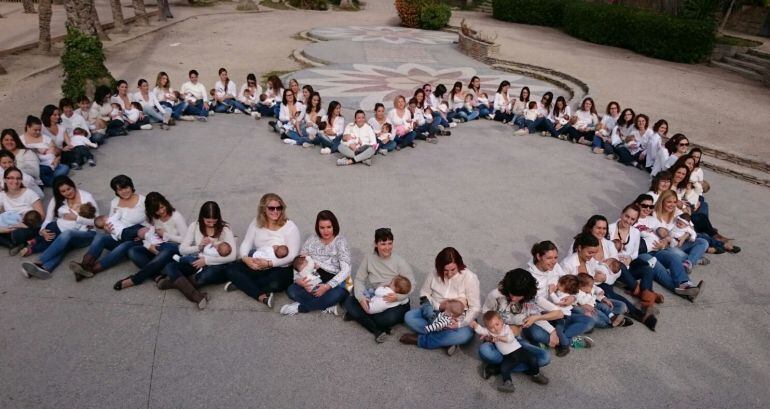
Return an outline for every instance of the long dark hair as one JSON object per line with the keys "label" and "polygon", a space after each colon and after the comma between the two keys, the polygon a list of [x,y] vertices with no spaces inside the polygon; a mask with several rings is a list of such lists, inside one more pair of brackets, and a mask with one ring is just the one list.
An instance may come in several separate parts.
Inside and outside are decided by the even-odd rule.
{"label": "long dark hair", "polygon": [[[592,234],[592,230],[596,225],[599,221],[603,221],[608,226],[609,224],[607,218],[602,215],[592,215],[587,221],[584,225],[581,230],[581,234]],[[607,238],[606,236],[605,234],[605,238]]]}
{"label": "long dark hair", "polygon": [[510,82],[506,80],[502,80],[504,81],[501,81],[497,89],[496,93],[501,93],[504,87],[509,86],[510,88]]}
{"label": "long dark hair", "polygon": [[[553,111],[552,111],[554,116],[558,116],[563,114],[567,107],[566,99],[562,96],[558,96],[560,97],[557,97],[553,107]],[[559,110],[559,104],[561,101],[561,110]]]}
{"label": "long dark hair", "polygon": [[53,211],[57,212],[59,208],[63,205],[66,200],[60,192],[60,186],[67,185],[71,187],[77,192],[77,188],[75,184],[71,178],[67,176],[59,176],[54,179],[53,184],[53,193],[55,206]]}
{"label": "long dark hair", "polygon": [[480,82],[480,78],[477,76],[473,76],[470,80],[467,87],[475,93],[477,93],[481,91],[481,85],[480,83],[478,89],[474,88],[473,86],[473,82],[477,79],[479,79]]}
{"label": "long dark hair", "polygon": [[590,233],[582,232],[576,236],[575,235],[575,240],[572,251],[577,252],[579,247],[597,247],[601,245],[598,239]]}
{"label": "long dark hair", "polygon": [[[310,92],[309,96],[307,101],[305,101],[306,109],[306,113],[312,113],[314,109],[316,114],[320,112],[321,108],[321,98],[319,93],[317,92]],[[312,101],[315,96],[318,96],[318,104],[314,105],[315,106],[312,105]]]}
{"label": "long dark hair", "polygon": [[546,109],[546,111],[550,110],[553,100],[553,93],[549,91],[544,94],[543,95],[541,99],[545,99],[547,100],[547,104],[543,104],[544,109]]}
{"label": "long dark hair", "polygon": [[[672,177],[672,186],[674,182],[673,179],[678,169],[683,168],[686,172],[685,176],[682,181],[679,182],[674,188],[681,189],[686,189],[688,184],[690,181],[690,174],[691,172],[684,162],[678,160],[676,164],[669,169],[671,173]],[[685,158],[688,156],[684,156],[681,158]]]}
{"label": "long dark hair", "polygon": [[679,133],[677,133],[670,138],[665,144],[664,146],[670,154],[674,154],[678,148],[678,144],[683,140],[687,139],[686,135]]}
{"label": "long dark hair", "polygon": [[153,191],[147,194],[145,198],[145,211],[146,217],[148,222],[152,222],[153,220],[158,219],[157,213],[161,206],[165,207],[166,211],[169,216],[176,210],[170,203],[163,195],[158,192]]}
{"label": "long dark hair", "polygon": [[537,282],[530,272],[520,268],[516,268],[505,273],[503,279],[499,282],[498,287],[499,292],[505,297],[518,296],[522,297],[518,304],[523,304],[532,300],[537,294]]}
{"label": "long dark hair", "polygon": [[[530,87],[525,86],[521,89],[520,93],[519,100],[523,102],[529,102],[529,101],[531,97],[531,92],[529,88]],[[524,98],[524,93],[525,89],[527,92],[527,96],[525,100]]]}
{"label": "long dark hair", "polygon": [[214,234],[210,237],[219,238],[223,230],[228,224],[222,219],[219,205],[213,201],[207,201],[200,208],[198,219],[198,226],[201,233],[204,237],[207,236],[206,231],[206,227],[204,221],[205,218],[216,219],[217,221],[214,226]]}
{"label": "long dark hair", "polygon": [[[454,97],[458,92],[462,92],[462,84],[460,81],[456,81],[453,85],[452,89],[450,93],[450,101],[454,101]],[[458,89],[459,86],[459,91]]]}
{"label": "long dark hair", "polygon": [[438,84],[434,90],[433,95],[438,98],[443,98],[443,95],[446,94],[446,87],[442,84]]}
{"label": "long dark hair", "polygon": [[658,186],[661,180],[667,180],[672,181],[672,175],[669,171],[665,170],[666,171],[661,171],[656,174],[652,179],[651,184],[649,190],[653,192],[658,193]]}
{"label": "long dark hair", "polygon": [[375,254],[379,254],[376,244],[377,243],[388,241],[393,241],[394,237],[392,232],[390,228],[379,228],[375,230],[375,235],[374,240],[375,244],[374,249]]}
{"label": "long dark hair", "polygon": [[25,147],[18,134],[14,129],[10,128],[7,128],[2,130],[0,134],[0,140],[1,140],[7,136],[5,135],[10,135],[14,142],[16,146],[16,149],[24,149]]}
{"label": "long dark hair", "polygon": [[453,263],[457,265],[458,273],[463,271],[466,267],[460,254],[455,248],[451,247],[446,247],[439,252],[436,257],[435,262],[436,273],[440,277],[442,281],[445,281],[444,273],[444,269],[448,264]]}
{"label": "long dark hair", "polygon": [[[333,122],[334,118],[332,116],[337,107],[342,105],[339,102],[335,101],[331,101],[328,106],[328,108],[326,114],[327,118],[327,122],[329,126],[333,126]],[[340,112],[340,116],[342,116],[341,114]]]}
{"label": "long dark hair", "polygon": [[[629,108],[625,108],[621,113],[617,121],[617,125],[622,127],[626,127],[634,124],[634,120],[636,117],[636,115],[633,109]],[[631,123],[627,122],[625,118],[627,112],[629,112],[632,114]]]}
{"label": "long dark hair", "polygon": [[532,261],[533,264],[536,264],[538,260],[538,256],[543,256],[549,251],[555,250],[558,252],[556,245],[552,242],[548,240],[538,242],[534,244],[531,250],[531,254],[533,258]]}
{"label": "long dark hair", "polygon": [[51,123],[51,117],[59,108],[51,104],[47,104],[43,109],[40,118],[42,123],[46,128],[50,128],[52,124]]}

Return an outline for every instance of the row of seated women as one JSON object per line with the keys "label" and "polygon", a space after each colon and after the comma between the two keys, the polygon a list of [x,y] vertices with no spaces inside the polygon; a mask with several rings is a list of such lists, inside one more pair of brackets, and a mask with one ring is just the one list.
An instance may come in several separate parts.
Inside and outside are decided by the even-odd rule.
{"label": "row of seated women", "polygon": [[[595,328],[627,327],[635,320],[654,331],[658,321],[656,304],[665,302],[665,295],[653,289],[653,281],[677,295],[694,302],[703,290],[703,281],[693,282],[689,276],[710,249],[717,253],[714,237],[693,231],[692,221],[697,211],[677,194],[678,185],[687,180],[690,170],[687,164],[657,175],[651,190],[620,210],[615,220],[599,215],[591,216],[559,261],[559,249],[549,240],[533,244],[531,262],[504,274],[498,285],[482,300],[479,280],[453,247],[441,249],[430,272],[419,287],[410,264],[394,253],[394,233],[387,227],[375,231],[372,251],[355,261],[334,212],[320,211],[310,234],[302,243],[300,229],[288,218],[287,205],[277,194],[265,194],[259,201],[256,214],[238,244],[216,201],[203,203],[195,221],[190,224],[161,193],[138,194],[131,178],[120,174],[109,182],[115,195],[106,214],[102,216],[95,198],[64,175],[54,180],[54,196],[43,211],[41,199],[24,185],[21,171],[13,165],[4,170],[4,190],[0,197],[4,213],[36,211],[45,217],[39,230],[19,226],[0,233],[1,243],[12,247],[15,241],[25,240],[20,255],[37,258],[22,263],[22,273],[28,278],[49,279],[71,250],[88,247],[81,261],[70,261],[69,267],[78,282],[106,272],[128,257],[138,269],[134,274],[115,281],[114,290],[124,290],[151,280],[161,290],[175,289],[201,309],[206,308],[210,295],[203,290],[213,284],[225,284],[225,291],[239,290],[272,309],[275,293],[285,292],[292,301],[279,309],[286,316],[314,311],[336,314],[343,305],[345,319],[357,322],[372,334],[377,343],[385,342],[393,327],[402,322],[412,331],[399,341],[428,349],[444,348],[450,355],[478,333],[484,341],[479,352],[484,363],[480,372],[485,378],[499,372],[502,376],[501,391],[513,391],[511,372],[526,372],[537,384],[549,381],[539,370],[550,361],[550,347],[558,357],[567,355],[571,349],[595,346],[593,340],[585,334]],[[419,307],[413,309],[410,300],[419,300]]]}

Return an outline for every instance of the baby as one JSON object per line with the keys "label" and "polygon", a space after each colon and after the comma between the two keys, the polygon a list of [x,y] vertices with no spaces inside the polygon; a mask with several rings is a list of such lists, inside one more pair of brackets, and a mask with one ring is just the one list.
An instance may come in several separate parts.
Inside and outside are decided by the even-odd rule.
{"label": "baby", "polygon": [[115,103],[111,104],[112,109],[109,116],[111,120],[118,120],[122,122],[124,121],[124,114],[122,108],[119,104]]}
{"label": "baby", "polygon": [[465,95],[464,100],[463,109],[468,113],[472,112],[474,108],[473,103],[474,98],[472,94],[469,93]]}
{"label": "baby", "polygon": [[642,150],[641,146],[634,135],[632,134],[623,137],[624,145],[632,155],[636,155],[638,153]]}
{"label": "baby", "polygon": [[621,263],[618,259],[614,258],[608,258],[603,262],[599,265],[601,270],[605,270],[604,273],[610,275],[616,275],[620,273],[621,269]]}
{"label": "baby", "polygon": [[487,94],[483,92],[482,93],[481,92],[477,98],[477,101],[480,106],[481,105],[489,106],[489,99]]}
{"label": "baby", "polygon": [[283,243],[278,240],[272,240],[269,245],[257,248],[251,255],[252,258],[273,259],[281,259],[287,256],[289,251],[287,246]]}
{"label": "baby", "polygon": [[388,302],[384,300],[385,295],[396,294],[407,295],[411,290],[411,283],[409,279],[401,275],[397,275],[386,286],[380,286],[375,289],[368,289],[364,291],[364,295],[369,301],[369,314],[375,314],[386,310],[399,304],[400,301]]}
{"label": "baby", "polygon": [[435,332],[440,331],[448,327],[452,321],[460,321],[460,320],[464,313],[467,305],[462,301],[458,299],[449,299],[441,302],[439,308],[439,312],[430,324],[425,327],[425,332]]}
{"label": "baby", "polygon": [[41,227],[43,220],[41,214],[34,210],[30,210],[25,213],[10,211],[0,213],[0,228],[11,228],[25,226],[28,228],[36,230]]}
{"label": "baby", "polygon": [[96,209],[94,205],[88,202],[81,204],[78,209],[78,215],[86,219],[94,219],[96,216]]}
{"label": "baby", "polygon": [[549,300],[560,307],[565,316],[571,316],[572,308],[575,302],[576,301],[568,302],[569,297],[575,298],[578,292],[579,283],[577,277],[573,275],[565,275],[560,277],[557,283],[556,291],[549,291]]}
{"label": "baby", "polygon": [[581,273],[577,276],[579,284],[579,291],[577,295],[577,304],[585,310],[586,314],[593,318],[597,327],[602,328],[615,327],[624,323],[625,319],[624,314],[627,310],[626,304],[619,302],[614,302],[605,296],[604,291],[596,285],[594,279],[589,274]]}
{"label": "baby", "polygon": [[505,325],[501,316],[497,311],[491,310],[482,315],[483,326],[472,320],[470,325],[476,333],[482,336],[490,338],[499,352],[503,355],[503,361],[501,365],[501,371],[502,383],[497,389],[503,392],[513,392],[512,373],[515,366],[520,363],[524,363],[528,368],[526,372],[534,382],[541,384],[545,384],[549,381],[544,375],[540,374],[539,366],[536,358],[528,351],[521,346],[512,331],[509,325]]}
{"label": "baby", "polygon": [[123,230],[127,227],[122,221],[122,212],[120,208],[116,208],[114,212],[109,216],[103,215],[99,216],[94,219],[94,226],[100,229],[104,229],[107,224],[110,224],[112,227],[111,237],[116,241],[120,241]]}
{"label": "baby", "polygon": [[308,256],[297,256],[293,261],[292,265],[294,269],[294,280],[305,279],[311,286],[311,292],[316,290],[322,283],[321,277],[316,270],[316,264],[313,259]]}
{"label": "baby", "polygon": [[[125,110],[125,114],[126,120],[128,124],[132,125],[144,119],[144,115],[142,105],[138,102],[132,102],[129,107]],[[150,124],[140,125],[140,129],[145,130],[153,129]]]}
{"label": "baby", "polygon": [[265,93],[259,95],[259,100],[261,104],[267,106],[271,108],[275,106],[276,102],[273,98],[269,98]]}
{"label": "baby", "polygon": [[[227,257],[232,251],[231,246],[226,242],[222,242],[217,244],[211,243],[203,247],[202,252],[190,254],[184,256],[176,255],[172,257],[173,260],[184,264],[191,264],[197,260],[202,255],[206,255],[214,257]],[[199,268],[196,272],[196,274],[201,272],[203,268]]]}
{"label": "baby", "polygon": [[143,247],[144,247],[154,253],[158,252],[157,251],[156,247],[165,241],[158,235],[154,226],[151,226],[145,229],[143,240]]}
{"label": "baby", "polygon": [[81,128],[75,128],[72,133],[72,135],[70,138],[72,147],[85,146],[91,148],[98,148],[98,144],[94,143],[89,140],[87,131]]}
{"label": "baby", "polygon": [[379,135],[377,137],[381,144],[386,144],[392,140],[392,128],[391,124],[386,122],[381,126],[381,130]]}
{"label": "baby", "polygon": [[528,110],[527,108],[524,112],[524,116],[526,120],[535,121],[538,117],[538,105],[536,101],[530,101],[528,105]]}
{"label": "baby", "polygon": [[683,213],[676,217],[676,224],[670,233],[672,239],[670,243],[670,247],[681,247],[688,242],[694,241],[697,237],[690,219],[690,215]]}

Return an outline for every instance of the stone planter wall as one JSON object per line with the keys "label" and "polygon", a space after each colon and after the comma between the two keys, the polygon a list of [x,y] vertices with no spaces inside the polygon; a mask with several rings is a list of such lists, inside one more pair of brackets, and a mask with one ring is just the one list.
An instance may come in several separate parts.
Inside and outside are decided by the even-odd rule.
{"label": "stone planter wall", "polygon": [[731,45],[721,44],[716,44],[712,52],[712,60],[720,61],[725,57],[733,57],[739,53],[744,53],[748,51],[749,47],[743,47]]}
{"label": "stone planter wall", "polygon": [[491,44],[474,39],[463,34],[462,31],[458,31],[459,39],[459,47],[461,52],[475,59],[483,61],[487,58],[494,58],[499,54],[500,44]]}

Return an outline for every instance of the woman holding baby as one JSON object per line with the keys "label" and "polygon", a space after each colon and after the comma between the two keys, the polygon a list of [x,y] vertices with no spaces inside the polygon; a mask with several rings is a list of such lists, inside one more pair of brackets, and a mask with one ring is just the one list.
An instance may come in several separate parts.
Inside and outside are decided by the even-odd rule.
{"label": "woman holding baby", "polygon": [[314,273],[320,277],[320,284],[315,285],[306,277],[298,276],[295,271],[294,283],[286,290],[287,296],[296,302],[282,306],[281,313],[285,315],[293,315],[318,310],[337,315],[337,305],[349,295],[346,285],[351,272],[351,259],[350,250],[347,240],[340,233],[339,223],[334,213],[328,210],[323,210],[318,213],[315,224],[315,234],[307,238],[300,251],[301,263],[312,263]]}
{"label": "woman holding baby", "polygon": [[[409,298],[414,282],[414,276],[410,265],[400,256],[393,254],[393,232],[388,228],[380,228],[375,231],[374,251],[365,255],[354,278],[353,287],[353,293],[345,299],[344,306],[346,313],[344,317],[346,321],[355,320],[366,329],[373,334],[377,343],[383,343],[392,327],[404,321],[404,316],[409,310]],[[400,292],[392,291],[388,294],[381,297],[380,304],[387,304],[382,308],[373,309],[371,292],[377,293],[376,289],[391,287],[395,280],[403,281],[407,280],[409,285]]]}
{"label": "woman holding baby", "polygon": [[[468,325],[474,320],[481,310],[479,281],[476,275],[466,267],[461,256],[457,250],[451,247],[447,247],[440,251],[436,257],[434,272],[428,275],[420,291],[420,297],[421,307],[408,312],[405,317],[405,324],[416,334],[405,334],[400,339],[401,343],[417,345],[421,348],[430,349],[445,347],[447,354],[451,356],[456,350],[458,345],[465,344],[472,339],[474,332]],[[452,316],[445,328],[437,330],[432,325],[441,313]],[[452,305],[459,303],[462,307],[457,311],[451,311]]]}
{"label": "woman holding baby", "polygon": [[[240,246],[240,260],[229,265],[227,272],[228,282],[225,287],[226,291],[239,289],[252,298],[259,301],[272,308],[274,292],[285,291],[292,283],[292,270],[291,263],[299,253],[300,247],[300,233],[295,223],[286,217],[286,206],[281,197],[273,193],[266,193],[260,200],[256,217],[250,224]],[[256,250],[273,245],[273,243],[281,243],[289,249],[284,257],[265,257],[254,254]]]}

